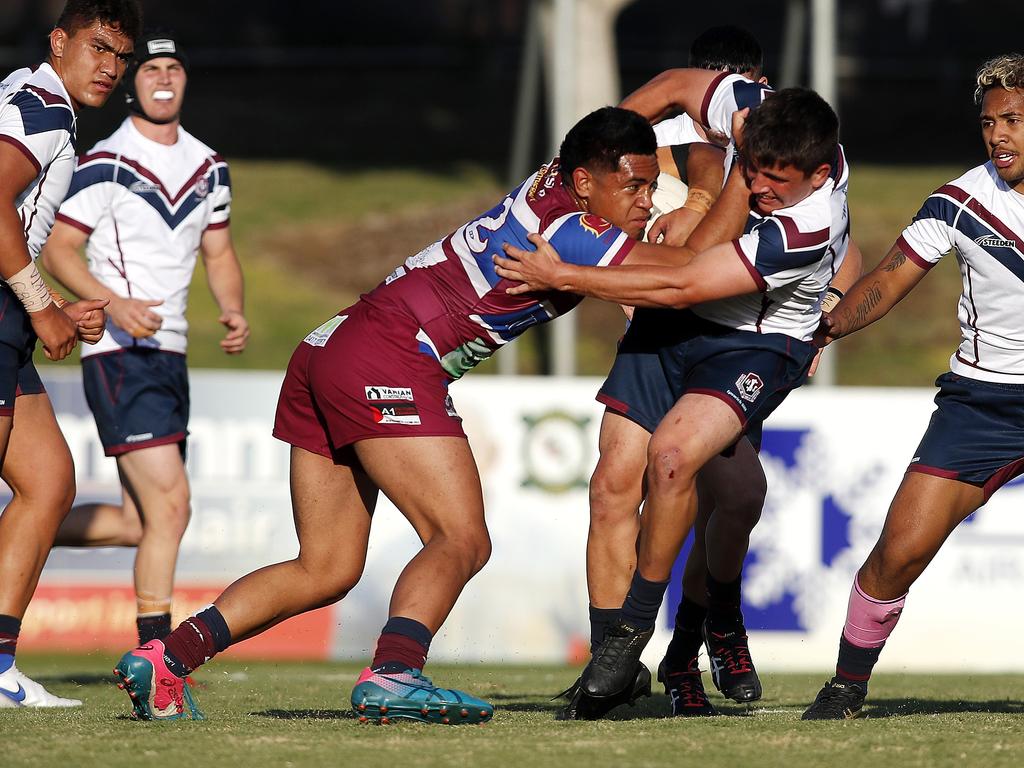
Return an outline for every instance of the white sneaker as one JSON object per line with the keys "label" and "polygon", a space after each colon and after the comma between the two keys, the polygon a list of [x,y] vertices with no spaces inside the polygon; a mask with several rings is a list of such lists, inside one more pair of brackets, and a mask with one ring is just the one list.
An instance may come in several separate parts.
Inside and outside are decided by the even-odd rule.
{"label": "white sneaker", "polygon": [[40,684],[32,680],[19,671],[13,664],[10,668],[0,674],[0,708],[31,707],[77,707],[82,705],[82,701],[75,699],[61,698],[50,693]]}

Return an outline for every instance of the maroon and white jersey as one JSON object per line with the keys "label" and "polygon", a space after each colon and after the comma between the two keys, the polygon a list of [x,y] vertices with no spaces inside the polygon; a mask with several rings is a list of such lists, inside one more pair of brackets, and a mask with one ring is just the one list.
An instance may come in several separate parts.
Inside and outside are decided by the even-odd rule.
{"label": "maroon and white jersey", "polygon": [[[374,305],[412,313],[420,325],[417,335],[422,351],[435,357],[453,378],[457,378],[530,327],[548,321],[573,309],[582,297],[558,291],[510,295],[504,291],[513,283],[498,276],[491,257],[503,254],[502,245],[507,242],[532,251],[527,234],[538,232],[553,245],[565,262],[589,266],[619,265],[636,242],[603,218],[581,210],[578,202],[563,186],[557,157],[507,195],[498,205],[413,256],[389,275],[383,283],[360,299]],[[307,337],[307,343],[318,345],[324,335],[319,328]]]}
{"label": "maroon and white jersey", "polygon": [[20,193],[15,202],[21,219],[29,254],[33,260],[37,257],[52,228],[57,210],[69,187],[74,167],[74,141],[76,121],[70,98],[60,79],[49,64],[44,63],[33,69],[27,68],[16,70],[0,83],[0,141],[14,146],[31,162],[37,174],[34,180]]}
{"label": "maroon and white jersey", "polygon": [[201,239],[207,230],[229,226],[231,189],[228,167],[221,156],[179,126],[176,143],[167,146],[144,137],[129,118],[112,134],[79,158],[71,185],[57,218],[87,234],[86,252],[90,273],[119,296],[163,301],[151,310],[163,317],[163,325],[153,336],[137,340],[108,317],[106,333],[96,345],[83,347],[83,356],[138,346],[185,354],[187,343],[186,304]]}
{"label": "maroon and white jersey", "polygon": [[931,269],[947,252],[954,251],[962,274],[963,290],[957,305],[962,338],[960,346],[950,359],[951,371],[978,380],[1007,383],[1024,383],[1024,325],[1021,321],[1021,310],[1024,305],[1024,196],[1009,187],[997,174],[991,163],[985,163],[943,186],[929,196],[912,222],[897,240],[897,245],[909,259],[922,268]]}

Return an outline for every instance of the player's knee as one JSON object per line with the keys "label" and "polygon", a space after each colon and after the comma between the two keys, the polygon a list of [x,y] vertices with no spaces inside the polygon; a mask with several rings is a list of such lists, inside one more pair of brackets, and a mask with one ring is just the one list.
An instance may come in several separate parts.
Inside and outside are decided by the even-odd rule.
{"label": "player's knee", "polygon": [[636,476],[625,477],[621,472],[603,471],[599,467],[592,476],[589,489],[591,524],[596,527],[615,525],[631,520],[636,516],[641,494],[640,487],[643,469],[637,470]]}
{"label": "player's knee", "polygon": [[727,493],[720,494],[722,498],[716,497],[715,515],[722,515],[732,527],[743,529],[749,533],[756,525],[760,518],[766,495],[766,485],[763,481],[755,479],[748,482],[738,483],[731,487]]}
{"label": "player's knee", "polygon": [[698,469],[690,457],[690,452],[682,445],[669,441],[662,441],[652,438],[648,451],[647,483],[650,493],[678,490],[692,483]]}
{"label": "player's knee", "polygon": [[471,577],[480,571],[490,559],[492,548],[490,537],[486,529],[482,529],[463,539],[460,545],[464,553],[464,561],[469,567]]}

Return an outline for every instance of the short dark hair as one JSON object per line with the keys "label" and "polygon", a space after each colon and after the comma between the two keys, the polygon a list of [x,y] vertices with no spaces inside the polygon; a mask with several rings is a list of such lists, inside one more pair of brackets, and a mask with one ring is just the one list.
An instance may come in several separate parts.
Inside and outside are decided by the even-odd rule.
{"label": "short dark hair", "polygon": [[733,25],[724,25],[709,28],[700,34],[691,44],[688,63],[689,67],[741,74],[751,72],[761,73],[763,63],[763,55],[761,47],[756,38],[744,28]]}
{"label": "short dark hair", "polygon": [[658,149],[653,129],[647,121],[637,113],[630,110],[608,106],[591,112],[572,127],[563,140],[559,152],[561,173],[564,183],[571,185],[572,171],[581,167],[594,171],[615,172],[619,167],[620,159],[627,154],[654,155]]}
{"label": "short dark hair", "polygon": [[834,164],[838,146],[839,124],[837,116],[829,104],[814,91],[803,88],[786,88],[771,95],[748,115],[743,132],[743,147],[744,157],[759,167],[792,166],[809,175],[823,164]]}
{"label": "short dark hair", "polygon": [[134,41],[141,35],[142,25],[142,13],[138,0],[67,0],[64,8],[54,27],[62,29],[70,36],[97,21],[117,28],[120,32]]}

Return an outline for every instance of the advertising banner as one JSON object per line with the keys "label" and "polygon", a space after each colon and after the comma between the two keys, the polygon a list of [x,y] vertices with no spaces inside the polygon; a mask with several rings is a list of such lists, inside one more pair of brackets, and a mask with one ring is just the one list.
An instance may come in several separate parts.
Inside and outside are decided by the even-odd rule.
{"label": "advertising banner", "polygon": [[[465,426],[481,472],[493,549],[491,560],[469,585],[432,647],[432,659],[465,662],[556,662],[585,659],[588,645],[585,545],[589,519],[587,483],[596,461],[602,407],[592,399],[600,380],[473,376],[452,385],[452,397]],[[889,503],[930,417],[932,390],[803,388],[785,402],[766,426],[762,456],[770,490],[744,571],[743,599],[754,659],[761,669],[828,670],[833,667],[852,577],[877,538]],[[176,589],[176,612],[184,615],[209,602],[225,585],[257,567],[296,556],[297,548],[288,495],[288,447],[270,436],[281,373],[191,372],[193,407],[188,453],[194,514],[182,545]],[[950,669],[986,671],[1024,666],[1014,655],[977,653],[978,636],[1014,634],[1023,622],[1006,611],[1024,580],[1024,482],[1010,483],[955,533],[915,587],[881,661],[887,671]],[[24,648],[125,648],[132,635],[131,573],[134,550],[53,550],[24,626]],[[408,522],[382,497],[375,514],[364,578],[341,604],[276,627],[272,638],[251,640],[228,653],[268,656],[364,658],[384,623],[393,582],[420,545]],[[76,371],[46,372],[46,383],[75,458],[80,501],[118,501],[115,461],[103,457]],[[680,590],[675,580],[646,660],[656,664],[664,650]]]}

